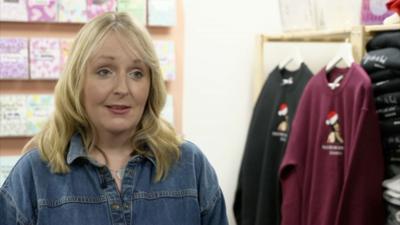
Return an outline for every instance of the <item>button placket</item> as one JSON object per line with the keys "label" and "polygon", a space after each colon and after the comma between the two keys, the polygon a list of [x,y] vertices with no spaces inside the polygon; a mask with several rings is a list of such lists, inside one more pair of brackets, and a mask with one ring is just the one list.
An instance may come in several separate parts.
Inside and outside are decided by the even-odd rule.
{"label": "button placket", "polygon": [[111,203],[111,208],[114,210],[119,210],[121,208],[119,204],[117,203],[113,203],[112,205]]}
{"label": "button placket", "polygon": [[118,190],[115,184],[111,174],[107,167],[101,167],[100,169],[99,167],[99,172],[101,180],[101,186],[106,196],[107,196],[109,207],[111,214],[112,223],[115,224],[119,225],[119,224],[123,225],[127,224],[125,220],[122,200]]}
{"label": "button placket", "polygon": [[126,168],[123,187],[122,195],[121,196],[123,203],[122,205],[125,217],[125,220],[129,222],[130,223],[132,223],[132,217],[133,209],[132,211],[133,204],[132,199],[133,201],[133,194],[137,179],[138,170],[141,168],[140,164],[142,161],[142,159],[138,157],[133,158],[128,164]]}

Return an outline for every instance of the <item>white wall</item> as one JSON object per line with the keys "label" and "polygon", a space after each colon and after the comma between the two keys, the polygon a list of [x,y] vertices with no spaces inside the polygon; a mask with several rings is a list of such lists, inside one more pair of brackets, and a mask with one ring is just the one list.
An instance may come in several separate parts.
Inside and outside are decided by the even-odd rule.
{"label": "white wall", "polygon": [[256,49],[257,34],[263,33],[280,32],[280,23],[278,1],[266,0],[248,0],[244,1],[230,0],[185,0],[184,5],[185,16],[184,77],[183,108],[183,133],[187,139],[197,144],[204,152],[215,168],[226,200],[230,225],[235,224],[232,212],[232,206],[239,168],[242,156],[253,105],[252,100],[252,85],[257,54]]}

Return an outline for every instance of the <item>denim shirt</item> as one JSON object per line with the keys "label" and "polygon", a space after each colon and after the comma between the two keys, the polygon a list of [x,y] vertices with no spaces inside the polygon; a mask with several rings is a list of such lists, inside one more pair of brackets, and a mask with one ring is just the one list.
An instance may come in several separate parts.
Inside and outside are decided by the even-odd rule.
{"label": "denim shirt", "polygon": [[214,170],[206,158],[193,143],[185,142],[180,146],[181,154],[180,159],[171,168],[167,177],[159,182],[154,181],[156,163],[153,158],[135,155],[131,158],[124,173],[121,191],[119,192],[109,170],[105,167],[101,167],[88,158],[79,135],[73,135],[66,160],[70,167],[70,172],[65,174],[51,174],[48,164],[40,159],[39,151],[35,148],[21,157],[0,189],[0,225],[145,225],[228,225],[224,199]]}

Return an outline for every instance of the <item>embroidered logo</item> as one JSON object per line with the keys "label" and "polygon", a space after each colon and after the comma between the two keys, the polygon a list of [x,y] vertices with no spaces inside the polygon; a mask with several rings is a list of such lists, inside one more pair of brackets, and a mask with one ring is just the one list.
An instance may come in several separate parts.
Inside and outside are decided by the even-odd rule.
{"label": "embroidered logo", "polygon": [[327,150],[328,150],[330,155],[341,155],[343,154],[344,146],[344,140],[342,136],[341,129],[339,122],[339,115],[334,111],[330,111],[327,116],[325,123],[328,127],[329,126],[330,130],[327,137],[325,145],[322,145],[322,149]]}
{"label": "embroidered logo", "polygon": [[326,124],[327,125],[331,127],[331,131],[328,136],[327,143],[334,144],[334,143],[338,143],[343,144],[344,142],[342,137],[341,136],[340,125],[338,122],[339,117],[337,113],[333,111],[332,111],[330,112],[329,112],[327,117]]}
{"label": "embroidered logo", "polygon": [[279,105],[278,112],[279,113],[277,113],[280,119],[280,122],[278,123],[276,131],[272,132],[272,135],[275,136],[280,137],[280,140],[284,142],[286,142],[287,138],[287,133],[289,128],[288,117],[288,106],[286,103],[282,103]]}
{"label": "embroidered logo", "polygon": [[279,107],[278,114],[278,116],[283,117],[283,121],[280,122],[278,126],[277,130],[281,132],[287,132],[288,128],[288,107],[286,103],[282,103]]}

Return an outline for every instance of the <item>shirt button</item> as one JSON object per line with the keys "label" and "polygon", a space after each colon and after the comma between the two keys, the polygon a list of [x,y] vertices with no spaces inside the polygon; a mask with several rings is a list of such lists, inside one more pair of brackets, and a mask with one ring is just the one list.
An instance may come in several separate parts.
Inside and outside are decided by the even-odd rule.
{"label": "shirt button", "polygon": [[120,205],[118,204],[112,204],[111,207],[112,209],[116,210],[120,209]]}
{"label": "shirt button", "polygon": [[123,207],[124,205],[124,209],[129,209],[129,204],[128,203],[124,203]]}

